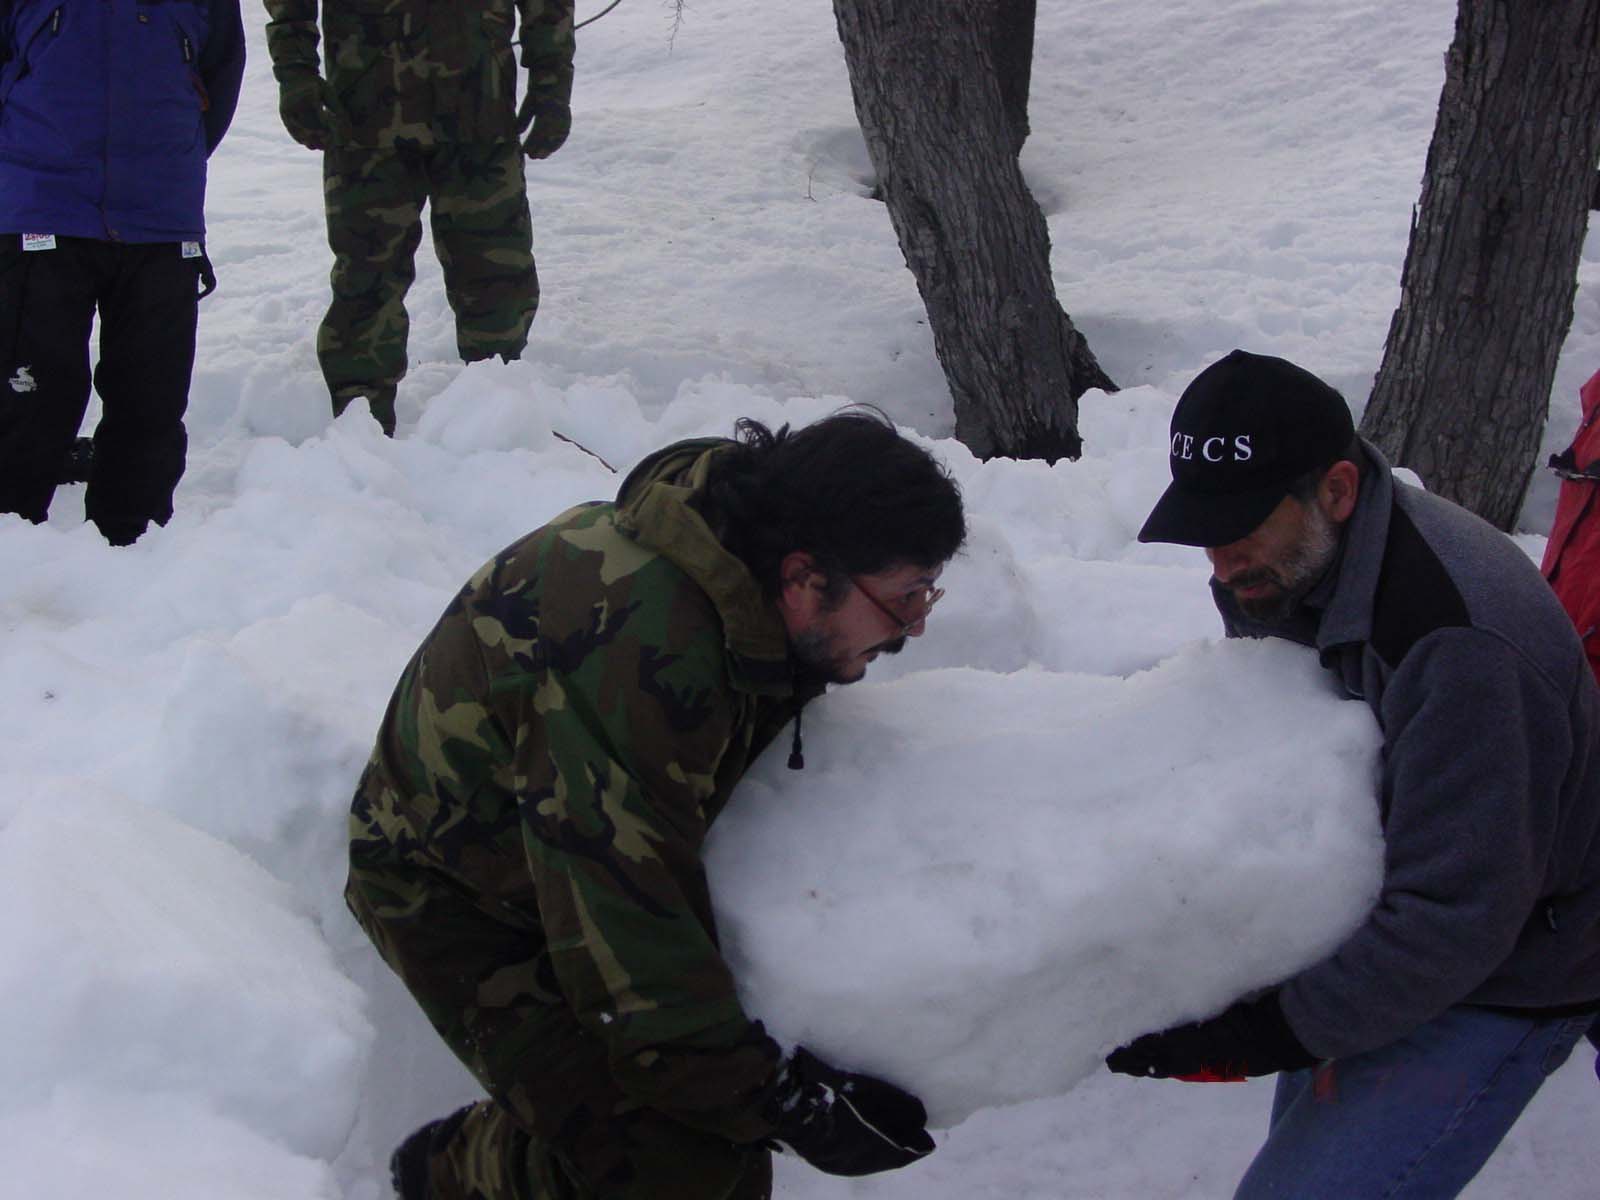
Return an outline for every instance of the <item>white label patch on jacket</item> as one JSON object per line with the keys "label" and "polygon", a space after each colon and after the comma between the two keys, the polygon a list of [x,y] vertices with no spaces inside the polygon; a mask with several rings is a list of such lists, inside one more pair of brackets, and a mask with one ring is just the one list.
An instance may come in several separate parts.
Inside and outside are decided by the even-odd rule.
{"label": "white label patch on jacket", "polygon": [[202,253],[200,243],[195,241],[185,241],[181,243],[181,257],[185,259],[200,258]]}
{"label": "white label patch on jacket", "polygon": [[22,251],[39,251],[56,249],[56,238],[55,234],[35,233],[22,233]]}
{"label": "white label patch on jacket", "polygon": [[36,390],[37,384],[31,374],[29,366],[19,366],[15,374],[8,382],[12,391],[18,393],[30,393]]}

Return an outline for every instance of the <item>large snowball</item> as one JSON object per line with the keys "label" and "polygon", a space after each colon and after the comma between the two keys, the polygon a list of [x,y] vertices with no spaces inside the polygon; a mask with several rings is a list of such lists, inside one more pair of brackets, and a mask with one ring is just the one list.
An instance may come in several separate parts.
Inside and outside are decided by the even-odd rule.
{"label": "large snowball", "polygon": [[880,1073],[919,1093],[937,1125],[950,1125],[981,1107],[1064,1092],[1098,1066],[1105,1051],[1135,1035],[1207,1014],[1322,957],[1365,917],[1381,881],[1381,842],[1373,799],[1378,730],[1366,705],[1338,698],[1311,651],[1282,641],[1200,643],[1129,679],[1028,670],[1007,674],[948,668],[837,690],[806,710],[804,771],[786,771],[783,752],[766,755],[715,828],[707,859],[726,951],[740,980],[747,1009],[781,1039],[803,1042],[837,1063]]}

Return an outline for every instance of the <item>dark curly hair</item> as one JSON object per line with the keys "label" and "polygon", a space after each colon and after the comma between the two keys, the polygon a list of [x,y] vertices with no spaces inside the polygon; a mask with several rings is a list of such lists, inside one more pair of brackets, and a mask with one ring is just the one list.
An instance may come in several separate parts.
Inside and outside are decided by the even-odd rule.
{"label": "dark curly hair", "polygon": [[855,406],[796,430],[784,425],[775,432],[749,417],[737,421],[733,447],[714,458],[704,495],[705,514],[728,550],[745,562],[768,595],[778,594],[780,561],[794,550],[811,554],[828,577],[830,594],[842,592],[852,575],[873,574],[905,563],[930,568],[947,562],[965,542],[966,525],[958,486],[937,459],[902,435],[883,412],[868,406]]}

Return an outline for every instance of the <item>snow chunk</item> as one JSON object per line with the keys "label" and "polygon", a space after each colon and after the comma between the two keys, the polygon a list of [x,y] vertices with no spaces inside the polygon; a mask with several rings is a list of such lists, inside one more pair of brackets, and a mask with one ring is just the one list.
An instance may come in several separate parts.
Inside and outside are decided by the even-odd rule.
{"label": "snow chunk", "polygon": [[765,755],[713,832],[707,860],[725,946],[752,1016],[842,1065],[877,1072],[919,1093],[936,1125],[950,1126],[981,1107],[1062,1093],[1098,1067],[1104,1052],[1137,1034],[1206,1015],[1325,956],[1366,915],[1381,883],[1381,840],[1373,797],[1378,731],[1367,705],[1338,698],[1312,652],[1284,641],[1195,643],[1151,670],[1123,679],[1026,669],[1009,675],[950,668],[839,690],[806,712],[806,770],[786,772],[782,755]]}

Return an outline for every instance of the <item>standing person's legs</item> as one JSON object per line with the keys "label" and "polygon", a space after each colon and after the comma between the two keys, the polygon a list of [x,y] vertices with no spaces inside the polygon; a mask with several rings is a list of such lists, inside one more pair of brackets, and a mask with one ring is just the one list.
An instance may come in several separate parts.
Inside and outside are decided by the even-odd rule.
{"label": "standing person's legs", "polygon": [[459,354],[466,363],[499,355],[508,360],[517,358],[525,346],[539,301],[539,285],[531,248],[532,234],[521,146],[514,140],[502,143],[442,147],[430,156],[430,219],[434,242],[443,270],[447,298],[455,316]]}
{"label": "standing person's legs", "polygon": [[352,400],[363,396],[386,433],[394,433],[394,403],[398,384],[405,374],[409,320],[403,301],[415,277],[414,256],[421,239],[421,210],[426,198],[426,180],[419,151],[331,149],[324,152],[325,204],[330,248],[335,259],[331,274],[332,300],[317,334],[317,354],[337,417]]}
{"label": "standing person's legs", "polygon": [[1562,1064],[1593,1021],[1592,1017],[1532,1019],[1466,1007],[1451,1009],[1401,1041],[1372,1052],[1280,1076],[1268,1139],[1239,1185],[1235,1200],[1383,1198],[1437,1200],[1457,1195],[1478,1172],[1546,1078]]}
{"label": "standing person's legs", "polygon": [[0,512],[16,513],[36,523],[44,521],[64,463],[86,411],[90,392],[89,343],[99,285],[96,257],[109,247],[82,239],[58,238],[55,248],[23,251],[19,235],[0,237]]}
{"label": "standing person's legs", "polygon": [[180,243],[111,246],[117,268],[102,293],[99,357],[93,378],[104,412],[94,434],[95,454],[86,497],[86,514],[113,544],[130,544],[153,522],[163,526],[171,518],[173,493],[185,469],[187,438],[183,422],[195,353],[201,258],[184,258]]}

